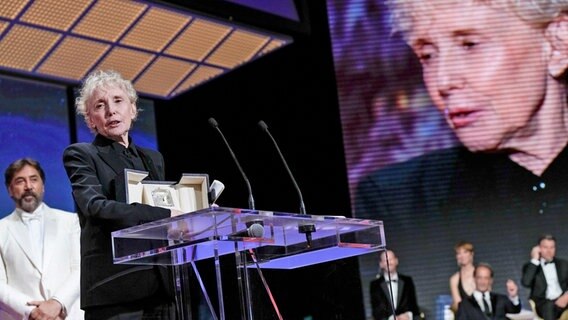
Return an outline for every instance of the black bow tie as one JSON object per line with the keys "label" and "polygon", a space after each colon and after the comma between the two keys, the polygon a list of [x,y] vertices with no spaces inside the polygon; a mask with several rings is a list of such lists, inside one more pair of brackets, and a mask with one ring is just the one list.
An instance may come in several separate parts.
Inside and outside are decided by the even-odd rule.
{"label": "black bow tie", "polygon": [[544,265],[552,264],[555,262],[553,261],[546,261],[545,260]]}
{"label": "black bow tie", "polygon": [[385,281],[388,283],[388,282],[392,282],[396,283],[397,281],[397,279],[391,279],[393,280],[388,281],[390,280]]}

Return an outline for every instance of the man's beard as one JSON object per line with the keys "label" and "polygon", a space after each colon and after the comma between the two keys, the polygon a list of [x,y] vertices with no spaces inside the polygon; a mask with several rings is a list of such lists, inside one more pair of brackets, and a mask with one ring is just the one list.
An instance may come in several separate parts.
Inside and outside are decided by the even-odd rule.
{"label": "man's beard", "polygon": [[[21,197],[16,200],[20,208],[25,211],[31,213],[37,209],[42,200],[41,196],[31,191],[27,192],[25,192]],[[27,196],[31,196],[32,198],[28,200],[24,198],[29,197]]]}

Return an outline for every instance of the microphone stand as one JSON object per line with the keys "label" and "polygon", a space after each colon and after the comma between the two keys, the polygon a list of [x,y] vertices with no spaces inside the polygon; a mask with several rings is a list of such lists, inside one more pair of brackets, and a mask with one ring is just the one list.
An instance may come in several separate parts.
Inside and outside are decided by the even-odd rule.
{"label": "microphone stand", "polygon": [[[245,319],[248,314],[248,318],[253,319],[252,298],[250,294],[251,288],[250,290],[249,279],[246,264],[246,251],[239,252],[238,241],[234,241],[235,251],[235,257],[237,268],[237,280],[240,293],[239,297],[241,308],[241,318]],[[217,121],[211,117],[208,121],[211,126],[218,132],[230,153],[232,158],[243,178],[246,184],[248,191],[248,203],[249,209],[254,210],[255,206],[251,185],[238,160],[224,135],[220,129]],[[216,256],[216,264],[218,283],[221,283],[220,268],[218,264],[218,259]],[[219,300],[221,301],[224,299],[220,295]],[[224,314],[223,318],[220,320],[224,320]]]}
{"label": "microphone stand", "polygon": [[[260,120],[258,123],[259,127],[269,136],[281,159],[285,168],[289,175],[298,194],[300,202],[300,214],[307,215],[306,210],[301,191],[286,161],[276,141],[268,129],[268,127],[264,121]],[[312,247],[312,233],[316,231],[315,224],[309,223],[305,224],[299,224],[298,229],[299,233],[302,233],[306,235],[306,241],[308,249]]]}

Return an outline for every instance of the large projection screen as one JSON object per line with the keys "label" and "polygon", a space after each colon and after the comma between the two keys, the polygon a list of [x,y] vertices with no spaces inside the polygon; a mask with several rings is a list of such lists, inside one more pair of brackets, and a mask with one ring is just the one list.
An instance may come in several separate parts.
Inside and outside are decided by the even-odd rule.
{"label": "large projection screen", "polygon": [[[430,99],[423,82],[420,63],[399,35],[393,34],[389,15],[384,0],[328,0],[327,4],[345,147],[354,217],[384,220],[387,246],[395,251],[399,259],[399,272],[413,277],[417,291],[419,305],[428,318],[439,318],[439,302],[450,296],[449,277],[458,270],[453,247],[460,240],[472,242],[475,248],[475,262],[488,262],[495,270],[493,291],[506,293],[505,281],[510,278],[518,284],[523,309],[529,309],[528,300],[529,290],[520,284],[523,264],[529,261],[531,249],[541,234],[550,233],[557,238],[557,256],[568,258],[568,169],[561,165],[553,165],[539,177],[516,165],[500,154],[464,157],[460,143]],[[360,257],[361,278],[367,317],[370,319],[369,284],[378,274],[378,255]],[[382,204],[361,209],[361,198],[372,204]],[[518,85],[527,86],[524,91],[532,90],[530,85],[519,81]],[[565,152],[554,161],[564,162]]]}

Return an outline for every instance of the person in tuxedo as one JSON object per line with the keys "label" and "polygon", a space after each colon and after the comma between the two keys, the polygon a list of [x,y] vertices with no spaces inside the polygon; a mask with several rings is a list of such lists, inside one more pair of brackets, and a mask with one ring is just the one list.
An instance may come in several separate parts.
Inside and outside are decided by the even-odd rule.
{"label": "person in tuxedo", "polygon": [[476,288],[472,295],[464,299],[459,303],[456,318],[458,320],[484,320],[488,319],[497,320],[503,320],[507,319],[506,314],[511,313],[518,313],[522,310],[518,293],[518,288],[514,281],[509,279],[506,283],[507,291],[507,295],[496,293],[491,291],[494,275],[492,267],[486,263],[479,263],[476,267],[474,273]]}
{"label": "person in tuxedo", "polygon": [[537,314],[545,320],[549,320],[558,319],[563,312],[568,309],[568,261],[556,257],[556,239],[553,235],[545,234],[539,238],[537,245],[533,247],[530,254],[532,259],[523,266],[522,277],[522,285],[531,289],[530,297],[535,303]]}
{"label": "person in tuxedo", "polygon": [[176,319],[171,270],[161,266],[113,265],[113,252],[111,244],[111,232],[121,229],[180,214],[179,211],[137,203],[126,204],[124,169],[134,169],[148,172],[150,180],[165,180],[164,157],[157,151],[137,146],[129,135],[129,131],[138,114],[137,104],[137,94],[130,81],[123,78],[118,72],[98,70],[90,74],[84,81],[76,102],[76,112],[83,116],[87,125],[95,135],[92,143],[75,143],[64,149],[63,163],[71,183],[73,197],[77,207],[81,228],[81,307],[85,312],[85,319]]}
{"label": "person in tuxedo", "polygon": [[0,220],[0,319],[6,320],[27,319],[83,319],[83,312],[80,308],[79,282],[80,272],[80,260],[79,241],[80,229],[77,214],[53,208],[43,202],[45,191],[45,174],[39,162],[30,158],[21,158],[11,163],[5,171],[5,184],[11,197],[15,204],[15,209],[11,214]]}
{"label": "person in tuxedo", "polygon": [[398,259],[392,250],[387,250],[380,253],[380,275],[378,279],[373,280],[370,284],[370,293],[372,310],[372,314],[375,320],[410,320],[420,315],[414,283],[411,277],[398,273]]}

